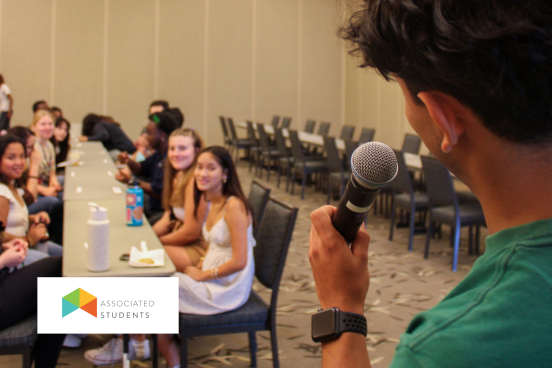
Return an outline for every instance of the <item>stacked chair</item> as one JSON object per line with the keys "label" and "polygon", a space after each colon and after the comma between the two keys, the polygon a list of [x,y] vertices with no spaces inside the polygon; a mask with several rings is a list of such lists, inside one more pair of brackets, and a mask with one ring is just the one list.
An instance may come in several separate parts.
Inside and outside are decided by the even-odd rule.
{"label": "stacked chair", "polygon": [[322,174],[328,172],[328,166],[324,158],[320,158],[306,159],[301,144],[299,140],[297,131],[289,130],[289,136],[291,143],[293,162],[292,184],[291,191],[292,195],[294,192],[295,180],[298,176],[302,178],[302,190],[301,199],[304,199],[305,188],[306,186],[307,176],[311,174]]}
{"label": "stacked chair", "polygon": [[[352,172],[344,169],[343,161],[340,156],[339,152],[336,145],[335,138],[326,136],[324,139],[324,145],[326,153],[327,164],[329,169],[330,174],[328,180],[328,184],[327,203],[330,204],[332,193],[333,191],[334,197],[337,195],[341,197],[345,188],[346,183]],[[333,190],[337,188],[337,193]]]}
{"label": "stacked chair", "polygon": [[341,132],[340,139],[347,140],[352,140],[353,136],[354,136],[355,128],[354,126],[344,125]]}
{"label": "stacked chair", "polygon": [[312,120],[307,120],[305,127],[304,132],[309,133],[314,133],[315,125],[316,125],[316,121]]}
{"label": "stacked chair", "polygon": [[257,167],[260,172],[260,176],[262,177],[262,169],[266,162],[267,172],[267,180],[270,180],[271,163],[279,160],[279,153],[278,149],[270,144],[270,140],[264,128],[264,124],[257,124],[257,130],[259,134],[259,138],[261,147],[259,158],[257,161],[258,164]]}
{"label": "stacked chair", "polygon": [[274,115],[272,119],[271,125],[275,128],[277,128],[279,124],[280,116],[276,115]]}
{"label": "stacked chair", "polygon": [[375,129],[369,128],[362,128],[361,134],[359,139],[359,143],[362,144],[373,141],[373,140],[375,133]]}
{"label": "stacked chair", "polygon": [[235,152],[235,160],[236,166],[239,162],[239,149],[246,149],[249,157],[249,152],[251,147],[253,146],[253,142],[249,139],[242,139],[238,138],[233,120],[230,116],[227,120],[231,136],[231,141],[230,146]]}
{"label": "stacked chair", "polygon": [[223,116],[219,116],[219,119],[221,126],[223,134],[224,142],[224,147],[229,147],[231,144],[232,140],[229,134],[225,119]]}
{"label": "stacked chair", "polygon": [[282,121],[281,129],[282,128],[286,129],[290,128],[291,124],[292,118],[288,117],[284,117]]}

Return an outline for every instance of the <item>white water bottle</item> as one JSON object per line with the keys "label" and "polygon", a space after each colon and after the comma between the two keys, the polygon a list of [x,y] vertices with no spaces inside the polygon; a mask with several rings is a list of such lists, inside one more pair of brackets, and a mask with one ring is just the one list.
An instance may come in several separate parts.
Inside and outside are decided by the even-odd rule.
{"label": "white water bottle", "polygon": [[89,271],[96,272],[101,272],[109,270],[109,227],[110,223],[107,217],[107,209],[99,206],[94,203],[89,203],[90,209],[90,217],[88,221],[88,230],[87,239],[88,243],[87,260],[87,267]]}

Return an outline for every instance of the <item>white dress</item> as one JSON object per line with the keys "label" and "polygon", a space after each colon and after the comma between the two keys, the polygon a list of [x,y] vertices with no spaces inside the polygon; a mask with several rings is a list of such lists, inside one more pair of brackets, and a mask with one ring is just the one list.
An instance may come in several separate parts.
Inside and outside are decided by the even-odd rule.
{"label": "white dress", "polygon": [[[248,300],[252,285],[254,274],[253,248],[255,245],[252,224],[247,228],[247,262],[244,269],[231,275],[211,281],[196,281],[184,273],[175,273],[179,279],[180,290],[179,295],[179,312],[184,313],[206,315],[218,314],[239,308]],[[209,270],[222,265],[232,258],[232,252],[230,232],[223,213],[222,218],[207,232],[205,223],[202,229],[203,237],[209,244],[209,250],[205,257],[202,268],[204,270]]]}

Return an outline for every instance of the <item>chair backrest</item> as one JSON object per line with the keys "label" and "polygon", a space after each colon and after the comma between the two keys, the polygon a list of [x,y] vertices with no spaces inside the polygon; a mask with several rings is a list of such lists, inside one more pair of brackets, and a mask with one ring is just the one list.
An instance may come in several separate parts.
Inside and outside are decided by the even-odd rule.
{"label": "chair backrest", "polygon": [[439,161],[437,159],[426,156],[422,156],[421,158],[428,196],[432,205],[435,206],[446,206],[453,205],[458,206],[458,204],[451,176],[449,170]]}
{"label": "chair backrest", "polygon": [[272,119],[271,125],[276,128],[276,126],[277,128],[279,123],[280,117],[281,116],[275,115],[274,115]]}
{"label": "chair backrest", "polygon": [[262,220],[266,205],[267,205],[271,190],[271,189],[266,187],[261,184],[256,180],[253,180],[249,193],[248,200],[252,208],[253,212],[253,216],[258,226],[254,230],[255,237],[259,229],[259,226]]}
{"label": "chair backrest", "polygon": [[359,143],[365,143],[373,141],[373,140],[375,133],[375,129],[369,128],[362,128],[361,134],[359,139]]}
{"label": "chair backrest", "polygon": [[416,154],[420,154],[419,153],[421,146],[421,140],[419,136],[407,133],[405,136],[403,143],[402,150],[404,152]]}
{"label": "chair backrest", "polygon": [[228,131],[226,124],[225,119],[223,116],[219,116],[220,123],[222,128],[224,139],[226,140],[230,139]]}
{"label": "chair backrest", "polygon": [[314,133],[315,125],[316,125],[316,121],[312,120],[307,120],[305,127],[304,132],[309,133]]}
{"label": "chair backrest", "polygon": [[351,171],[351,157],[353,153],[358,147],[359,143],[354,141],[348,140],[344,140],[345,144],[346,160],[346,166],[347,170]]}
{"label": "chair backrest", "polygon": [[232,118],[228,117],[227,119],[229,128],[230,129],[231,137],[232,140],[236,141],[238,140],[235,128],[234,123]]}
{"label": "chair backrest", "polygon": [[287,157],[289,156],[288,149],[287,149],[285,137],[283,136],[282,129],[280,128],[275,128],[274,131],[276,144],[280,157]]}
{"label": "chair backrest", "polygon": [[398,166],[398,170],[397,174],[395,178],[391,184],[393,189],[397,192],[403,193],[407,193],[413,196],[414,192],[411,177],[405,162],[403,151],[393,150],[395,154],[397,160]]}
{"label": "chair backrest", "polygon": [[289,136],[289,138],[291,142],[291,146],[292,156],[294,157],[295,161],[299,163],[304,162],[304,158],[303,149],[300,141],[298,135],[297,131],[293,130],[288,130]]}
{"label": "chair backrest", "polygon": [[318,134],[324,136],[328,134],[330,129],[331,123],[325,122],[321,122],[319,127]]}
{"label": "chair backrest", "polygon": [[263,151],[270,151],[270,141],[268,136],[266,132],[265,133],[264,125],[260,123],[257,123],[257,130],[259,134],[259,138],[261,147]]}
{"label": "chair backrest", "polygon": [[335,138],[333,137],[324,136],[324,145],[326,153],[326,157],[329,169],[333,172],[343,172],[343,164],[341,159],[336,145]]}
{"label": "chair backrest", "polygon": [[255,134],[255,130],[251,121],[246,121],[248,134],[248,138],[251,140],[252,144],[254,147],[258,147],[260,143]]}
{"label": "chair backrest", "polygon": [[340,139],[347,139],[351,140],[353,137],[355,129],[355,127],[353,126],[344,125],[341,132]]}
{"label": "chair backrest", "polygon": [[282,123],[281,128],[285,128],[288,129],[290,127],[292,119],[291,117],[284,117],[282,121]]}
{"label": "chair backrest", "polygon": [[294,227],[296,222],[298,209],[271,196],[268,201],[263,217],[259,225],[259,229],[256,239],[256,245],[253,250],[255,265],[255,275],[260,282],[267,288],[273,289],[272,300],[275,301],[285,262]]}

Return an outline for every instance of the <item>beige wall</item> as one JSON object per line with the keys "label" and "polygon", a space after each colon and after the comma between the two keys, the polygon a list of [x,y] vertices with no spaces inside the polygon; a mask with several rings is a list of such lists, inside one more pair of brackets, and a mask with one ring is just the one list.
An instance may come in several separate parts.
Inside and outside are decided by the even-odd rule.
{"label": "beige wall", "polygon": [[70,121],[79,122],[87,112],[97,112],[111,115],[121,123],[131,138],[135,138],[145,123],[148,104],[154,99],[168,99],[172,105],[180,107],[186,116],[186,124],[202,132],[208,144],[222,143],[218,115],[232,116],[236,122],[248,119],[269,123],[273,114],[293,117],[292,128],[302,129],[307,119],[332,122],[331,134],[338,135],[344,123],[357,126],[356,138],[363,126],[376,128],[376,138],[395,147],[400,147],[404,133],[410,130],[403,113],[403,102],[397,85],[385,83],[378,75],[356,68],[356,61],[346,54],[335,32],[340,22],[339,0],[16,0],[0,0],[0,69],[12,91],[15,102],[14,125],[28,125],[32,118],[31,105],[35,100],[45,99],[52,105],[59,105]]}

